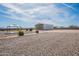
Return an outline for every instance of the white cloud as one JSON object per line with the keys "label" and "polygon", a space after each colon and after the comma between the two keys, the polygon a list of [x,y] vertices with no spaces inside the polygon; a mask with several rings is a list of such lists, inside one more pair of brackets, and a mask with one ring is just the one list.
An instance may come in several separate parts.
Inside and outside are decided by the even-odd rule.
{"label": "white cloud", "polygon": [[62,4],[75,11],[77,11],[75,8],[67,4],[63,3]]}
{"label": "white cloud", "polygon": [[[55,5],[55,4],[46,4],[46,5],[42,5],[40,4],[40,6],[39,5],[37,6],[37,4],[35,5],[34,4],[31,4],[32,5],[32,8],[27,8],[27,7],[25,7],[25,5],[27,5],[27,4],[21,4],[19,5],[19,4],[2,4],[4,6],[8,8],[9,8],[8,11],[4,12],[10,15],[10,16],[7,15],[7,16],[4,16],[12,19],[21,20],[21,21],[26,21],[26,22],[36,22],[37,24],[38,22],[42,22],[42,23],[49,23],[49,24],[58,24],[58,23],[66,22],[66,21],[69,21],[69,19],[72,19],[72,18],[70,18],[70,15],[69,12],[63,8],[57,8]],[[40,21],[39,18],[36,18],[38,15],[43,15],[44,16],[47,15],[48,18],[50,16],[53,19],[49,20],[49,19],[43,19]],[[66,4],[63,4],[68,7],[75,10],[74,8],[71,7],[72,6],[66,5]],[[64,17],[63,18],[58,15],[59,14],[62,13]],[[34,7],[34,6],[37,6],[37,7]],[[22,6],[24,6],[23,8]],[[42,17],[42,16],[39,16]],[[19,15],[21,15],[19,16]],[[28,5],[29,6],[29,5]],[[21,7],[20,6],[21,6]],[[33,8],[34,7],[34,8]]]}
{"label": "white cloud", "polygon": [[[41,7],[43,6],[35,8],[28,10],[24,10],[20,8],[20,5],[19,7],[11,4],[1,4],[4,6],[11,9],[8,10],[8,12],[4,12],[11,15],[10,18],[11,18],[11,16],[14,18],[16,17],[16,19],[18,15],[17,15],[18,13],[22,15],[24,19],[25,18],[33,18],[34,15],[30,15],[33,13],[37,11],[39,12],[40,11],[45,8],[48,8],[45,6]],[[17,14],[15,14],[16,12]],[[18,5],[18,4],[17,3],[17,5]],[[19,17],[18,16],[18,18],[19,18]],[[22,18],[22,20],[23,20],[23,19]]]}

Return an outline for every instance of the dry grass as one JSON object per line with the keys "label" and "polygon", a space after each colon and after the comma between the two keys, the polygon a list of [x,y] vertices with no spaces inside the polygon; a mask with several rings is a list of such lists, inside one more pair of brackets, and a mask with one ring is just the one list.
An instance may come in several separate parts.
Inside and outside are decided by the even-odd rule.
{"label": "dry grass", "polygon": [[41,33],[39,34],[30,35],[26,35],[22,37],[13,38],[9,40],[10,39],[5,40],[5,39],[0,40],[0,55],[4,55],[2,56],[6,55],[10,55],[14,56],[19,55],[20,56],[24,55],[29,56],[27,55],[36,56],[57,56],[57,55],[61,56],[65,55],[63,56],[72,56],[70,55],[74,56],[72,55],[76,56],[74,55],[78,56],[77,55],[79,56],[79,30],[61,30],[63,31],[59,30],[60,31],[56,30],[53,30],[53,31]]}

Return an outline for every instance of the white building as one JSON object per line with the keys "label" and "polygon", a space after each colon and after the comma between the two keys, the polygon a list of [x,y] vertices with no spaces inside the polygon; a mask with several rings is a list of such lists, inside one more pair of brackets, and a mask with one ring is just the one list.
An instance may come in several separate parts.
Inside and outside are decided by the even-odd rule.
{"label": "white building", "polygon": [[53,25],[49,24],[45,24],[39,23],[37,24],[36,25],[36,29],[43,30],[52,30],[53,29]]}
{"label": "white building", "polygon": [[49,30],[53,29],[53,25],[47,24],[43,24],[43,29],[48,30]]}

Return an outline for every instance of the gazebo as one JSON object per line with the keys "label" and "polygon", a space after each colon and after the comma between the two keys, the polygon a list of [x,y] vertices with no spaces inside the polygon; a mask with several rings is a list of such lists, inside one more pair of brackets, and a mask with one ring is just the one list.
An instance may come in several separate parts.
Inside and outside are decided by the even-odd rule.
{"label": "gazebo", "polygon": [[21,29],[21,26],[14,24],[7,26],[7,33],[14,33],[13,29],[14,30],[18,30]]}

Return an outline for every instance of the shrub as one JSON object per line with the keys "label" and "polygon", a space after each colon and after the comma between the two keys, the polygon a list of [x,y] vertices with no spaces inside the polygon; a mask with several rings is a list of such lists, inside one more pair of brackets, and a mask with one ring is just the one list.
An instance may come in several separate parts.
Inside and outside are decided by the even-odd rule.
{"label": "shrub", "polygon": [[37,31],[36,29],[36,33],[39,33],[38,29]]}
{"label": "shrub", "polygon": [[31,31],[32,31],[32,29],[28,29]]}
{"label": "shrub", "polygon": [[24,32],[23,31],[19,31],[18,34],[20,36],[24,36]]}

